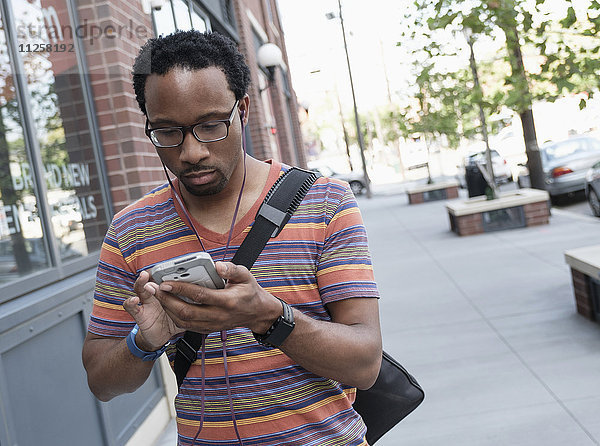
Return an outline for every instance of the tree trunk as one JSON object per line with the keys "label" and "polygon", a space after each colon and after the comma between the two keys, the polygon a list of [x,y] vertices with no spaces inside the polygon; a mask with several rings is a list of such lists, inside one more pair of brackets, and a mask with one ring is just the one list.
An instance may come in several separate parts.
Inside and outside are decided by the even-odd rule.
{"label": "tree trunk", "polygon": [[508,24],[504,23],[503,30],[506,36],[506,42],[509,56],[513,79],[516,79],[513,86],[515,90],[519,92],[521,100],[518,107],[518,111],[520,115],[527,158],[527,164],[532,188],[545,190],[545,184],[542,163],[537,140],[533,116],[531,94],[529,88],[528,79],[524,68],[519,36],[516,27],[516,22]]}
{"label": "tree trunk", "polygon": [[527,158],[527,165],[530,177],[531,187],[538,189],[545,190],[545,181],[540,152],[538,147],[533,115],[531,108],[530,108],[520,113]]}

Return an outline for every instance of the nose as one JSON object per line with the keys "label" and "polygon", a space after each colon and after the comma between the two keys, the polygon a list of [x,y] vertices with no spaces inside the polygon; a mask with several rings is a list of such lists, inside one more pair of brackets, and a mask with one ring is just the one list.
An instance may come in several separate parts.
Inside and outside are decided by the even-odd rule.
{"label": "nose", "polygon": [[202,143],[196,139],[191,130],[189,130],[184,135],[184,139],[180,147],[180,154],[179,158],[182,163],[196,164],[209,156],[209,151],[206,143]]}

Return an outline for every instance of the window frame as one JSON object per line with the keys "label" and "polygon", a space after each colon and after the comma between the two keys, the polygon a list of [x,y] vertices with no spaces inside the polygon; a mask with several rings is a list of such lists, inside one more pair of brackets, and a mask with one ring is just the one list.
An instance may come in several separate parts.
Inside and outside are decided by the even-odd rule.
{"label": "window frame", "polygon": [[[212,32],[212,27],[211,20],[208,14],[198,3],[193,0],[182,0],[182,2],[186,4],[188,8],[188,16],[193,30],[194,28],[194,21],[192,15],[195,12],[205,23],[207,32]],[[174,28],[171,32],[179,31],[175,10],[175,6],[172,0],[167,0],[163,8],[169,8],[171,13],[171,17]],[[152,11],[151,18],[154,35],[159,36],[154,11]]]}
{"label": "window frame", "polygon": [[[47,268],[19,277],[15,280],[0,284],[0,304],[13,300],[51,283],[59,281],[96,266],[99,258],[100,247],[84,256],[64,261],[61,258],[58,242],[52,226],[52,211],[48,201],[39,197],[47,197],[47,187],[40,148],[35,136],[34,119],[31,108],[29,93],[23,62],[17,51],[18,42],[15,17],[13,13],[13,0],[8,0],[0,5],[7,45],[7,51],[15,89],[15,94],[21,119],[24,139],[24,149],[30,163],[34,179],[34,188],[46,253],[50,264]],[[100,192],[103,200],[104,216],[107,228],[114,213],[95,109],[84,51],[79,39],[73,39],[84,105],[89,128],[91,144],[100,184]],[[64,0],[68,10],[69,24],[74,30],[80,22],[74,0]]]}

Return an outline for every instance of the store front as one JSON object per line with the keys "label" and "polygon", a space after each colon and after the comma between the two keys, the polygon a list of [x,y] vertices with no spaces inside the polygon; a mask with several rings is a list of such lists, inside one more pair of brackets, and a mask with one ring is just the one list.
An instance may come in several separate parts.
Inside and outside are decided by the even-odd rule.
{"label": "store front", "polygon": [[[240,0],[113,0],[3,0],[0,4],[0,444],[36,445],[40,440],[49,445],[84,444],[89,445],[146,444],[137,436],[144,422],[162,426],[172,414],[157,418],[157,407],[167,406],[162,370],[157,366],[146,384],[132,394],[118,397],[108,403],[99,403],[89,391],[81,361],[81,350],[91,307],[98,254],[110,220],[115,213],[164,180],[164,173],[154,150],[144,134],[144,120],[134,99],[130,69],[141,45],[151,36],[189,29],[218,31],[238,41],[250,65],[255,86],[250,93],[254,108],[247,138],[248,150],[260,158],[274,158],[294,164],[301,158],[284,144],[301,146],[301,141],[292,142],[295,114],[282,121],[277,88],[266,89],[265,71],[256,65],[255,55],[257,46],[273,38],[274,23],[262,24],[247,17],[260,17],[259,3]],[[282,79],[289,99],[287,78]]]}
{"label": "store front", "polygon": [[[39,1],[13,0],[0,11],[2,24],[0,35],[0,227],[0,285],[3,291],[1,301],[5,301],[58,278],[62,278],[90,266],[91,254],[99,250],[110,216],[103,163],[95,133],[88,93],[82,74],[80,48],[76,48],[77,40],[65,32],[74,29],[65,0],[56,0],[45,6]],[[56,24],[49,29],[48,23]]]}
{"label": "store front", "polygon": [[[89,20],[80,21],[79,12],[85,13],[86,2],[66,0],[10,0],[1,4],[0,15],[0,412],[0,444],[37,444],[42,438],[45,444],[81,444],[82,440],[87,445],[125,444],[164,397],[162,378],[158,367],[145,385],[134,394],[117,398],[109,403],[100,403],[89,392],[81,360],[81,348],[91,307],[95,270],[102,241],[113,213],[111,182],[106,169],[106,157],[103,149],[104,115],[98,113],[97,97],[87,65],[87,51],[106,43],[119,28]],[[152,36],[151,28],[140,40]],[[125,134],[120,136],[124,143],[130,138]]]}

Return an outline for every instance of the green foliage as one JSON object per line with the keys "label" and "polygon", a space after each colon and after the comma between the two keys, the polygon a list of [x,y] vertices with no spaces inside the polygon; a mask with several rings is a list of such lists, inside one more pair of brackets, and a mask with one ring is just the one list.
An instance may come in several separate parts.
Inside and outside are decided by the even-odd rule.
{"label": "green foliage", "polygon": [[[420,117],[410,122],[405,132],[420,130],[434,135],[450,135],[453,131],[457,137],[471,135],[473,114],[463,112],[469,109],[473,110],[481,104],[488,115],[505,105],[519,113],[530,108],[533,100],[553,101],[565,94],[585,92],[591,94],[600,87],[600,0],[591,0],[585,13],[576,10],[569,0],[563,0],[561,17],[550,14],[544,0],[529,1],[523,0],[414,0],[413,7],[405,16],[403,39],[398,45],[407,48],[417,67],[415,72],[416,102],[413,113]],[[489,70],[482,61],[478,61],[481,91],[473,91],[468,69],[448,70],[441,69],[443,57],[465,52],[465,30],[476,40],[484,40],[505,46],[503,62],[493,61],[496,70]],[[527,65],[535,68],[530,72],[526,72],[523,62],[522,50],[536,62]],[[465,68],[469,61],[463,56]],[[420,47],[411,43],[420,41]],[[585,99],[579,105],[585,107]]]}

